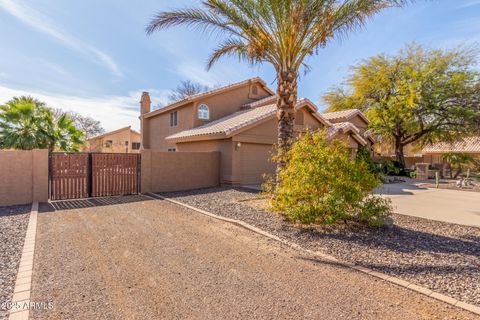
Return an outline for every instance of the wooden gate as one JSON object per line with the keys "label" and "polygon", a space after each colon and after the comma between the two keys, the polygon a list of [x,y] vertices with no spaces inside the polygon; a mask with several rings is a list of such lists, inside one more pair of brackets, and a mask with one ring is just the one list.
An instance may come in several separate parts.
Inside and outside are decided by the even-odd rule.
{"label": "wooden gate", "polygon": [[139,154],[103,154],[97,153],[92,155],[92,192],[91,196],[96,197],[104,196],[137,194],[139,190],[138,180],[139,174]]}
{"label": "wooden gate", "polygon": [[119,154],[85,153],[50,153],[50,173],[49,178],[50,200],[76,199],[91,197],[137,194],[140,189],[140,154]]}

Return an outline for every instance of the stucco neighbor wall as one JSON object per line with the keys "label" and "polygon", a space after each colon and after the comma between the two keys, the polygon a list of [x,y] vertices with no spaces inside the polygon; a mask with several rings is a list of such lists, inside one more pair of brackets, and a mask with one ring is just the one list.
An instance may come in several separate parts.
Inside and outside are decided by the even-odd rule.
{"label": "stucco neighbor wall", "polygon": [[141,193],[155,192],[177,191],[218,186],[220,183],[219,177],[220,169],[220,152],[163,152],[147,150],[142,150],[141,153]]}
{"label": "stucco neighbor wall", "polygon": [[14,150],[0,150],[0,206],[9,205],[26,204],[36,201],[43,202],[48,201],[48,150],[32,150],[28,151]]}

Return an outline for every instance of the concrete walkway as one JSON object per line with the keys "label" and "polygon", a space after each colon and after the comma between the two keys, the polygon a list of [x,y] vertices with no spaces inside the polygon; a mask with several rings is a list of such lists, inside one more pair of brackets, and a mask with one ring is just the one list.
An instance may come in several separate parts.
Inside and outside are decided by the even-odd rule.
{"label": "concrete walkway", "polygon": [[400,183],[398,184],[387,184],[375,192],[391,199],[397,213],[434,220],[464,225],[480,227],[480,193],[456,190],[452,190],[428,188],[413,184]]}
{"label": "concrete walkway", "polygon": [[53,301],[53,310],[32,310],[33,319],[326,319],[478,319],[475,315],[412,291],[328,261],[293,250],[240,227],[213,219],[168,202],[151,200],[115,205],[39,213],[33,286],[32,301]]}

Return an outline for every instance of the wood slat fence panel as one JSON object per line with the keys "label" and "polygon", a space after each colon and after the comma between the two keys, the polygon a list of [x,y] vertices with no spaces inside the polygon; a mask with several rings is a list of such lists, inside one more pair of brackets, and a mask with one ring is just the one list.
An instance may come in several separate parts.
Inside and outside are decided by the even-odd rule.
{"label": "wood slat fence panel", "polygon": [[88,180],[88,154],[78,153],[52,153],[50,159],[50,190],[51,200],[59,200],[79,198],[84,198],[88,197],[88,190],[87,186]]}
{"label": "wood slat fence panel", "polygon": [[96,153],[51,153],[50,158],[50,196],[51,200],[56,200],[123,195],[138,194],[140,189],[139,178],[140,180],[140,154],[118,154]]}

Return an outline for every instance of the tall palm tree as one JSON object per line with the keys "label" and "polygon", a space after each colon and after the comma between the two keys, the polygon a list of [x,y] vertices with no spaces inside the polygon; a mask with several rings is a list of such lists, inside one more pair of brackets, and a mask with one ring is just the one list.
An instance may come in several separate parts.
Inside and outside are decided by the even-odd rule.
{"label": "tall palm tree", "polygon": [[[204,0],[200,8],[191,8],[160,12],[151,20],[146,29],[147,34],[176,25],[184,25],[208,32],[216,32],[227,37],[216,49],[209,58],[208,69],[223,56],[235,56],[252,64],[267,62],[273,65],[276,71],[277,83],[278,147],[280,152],[288,149],[294,137],[294,108],[297,98],[297,82],[300,68],[305,65],[306,57],[317,53],[318,49],[324,47],[330,39],[345,36],[348,32],[361,28],[366,23],[367,19],[385,8],[404,5],[408,0]],[[284,164],[280,160],[279,167]]]}
{"label": "tall palm tree", "polygon": [[29,150],[36,148],[66,151],[78,151],[80,145],[84,143],[84,133],[75,127],[73,121],[64,113],[58,119],[54,120],[51,110],[45,106],[45,104],[31,97],[22,96],[18,98],[16,97],[9,101],[4,105],[0,105],[0,134],[1,148],[7,148]]}

